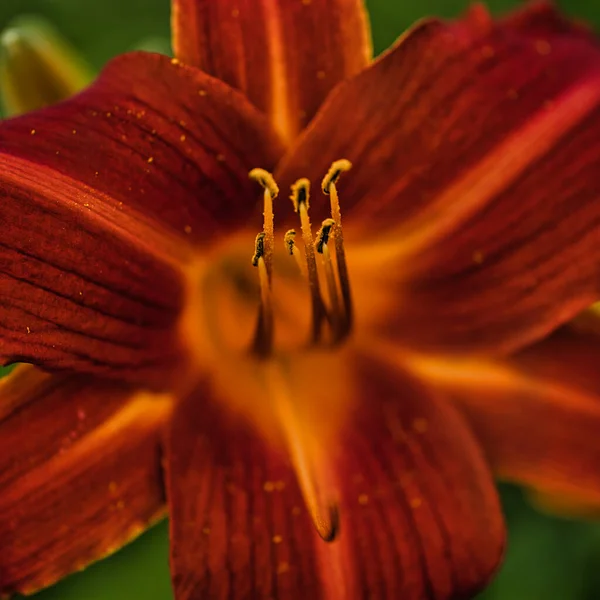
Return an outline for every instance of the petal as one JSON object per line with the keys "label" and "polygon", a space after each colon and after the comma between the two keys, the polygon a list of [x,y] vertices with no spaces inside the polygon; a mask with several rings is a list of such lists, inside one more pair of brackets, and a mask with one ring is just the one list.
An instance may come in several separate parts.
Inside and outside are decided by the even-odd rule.
{"label": "petal", "polygon": [[421,360],[414,364],[421,375],[450,394],[459,410],[465,415],[498,476],[504,479],[522,484],[533,490],[538,498],[543,498],[546,507],[579,513],[600,514],[600,436],[600,376],[598,372],[600,349],[596,335],[563,330],[517,355],[504,363],[463,363],[446,358]]}
{"label": "petal", "polygon": [[254,212],[253,200],[258,197],[255,184],[248,180],[248,171],[255,167],[271,168],[282,152],[282,146],[264,118],[241,95],[222,83],[198,71],[158,54],[135,52],[118,57],[108,65],[94,84],[84,93],[57,106],[2,123],[0,127],[0,154],[33,162],[37,168],[45,167],[109,197],[115,205],[151,220],[155,220],[185,237],[206,241],[244,223]]}
{"label": "petal", "polygon": [[368,64],[372,53],[367,14],[362,0],[311,0],[292,3],[282,0],[256,0],[241,2],[229,0],[214,2],[207,0],[172,0],[173,45],[176,56],[184,62],[193,65],[243,91],[253,103],[267,114],[284,139],[292,140],[310,121],[329,92],[339,81],[358,72]]}
{"label": "petal", "polygon": [[192,69],[175,65],[163,56],[138,53],[116,58],[89,90],[65,103],[0,124],[0,176],[3,224],[0,240],[0,359],[32,362],[54,369],[75,369],[132,377],[146,381],[163,377],[161,366],[172,370],[182,360],[175,332],[182,301],[181,265],[190,258],[190,241],[204,243],[244,222],[254,207],[256,192],[246,174],[252,166],[272,164],[278,154],[277,142],[265,123],[238,93]]}
{"label": "petal", "polygon": [[[238,390],[254,417],[232,410],[220,384],[206,383],[176,409],[167,447],[167,485],[171,516],[173,582],[177,600],[262,597],[347,599],[370,597],[410,600],[468,598],[487,582],[502,557],[504,538],[502,519],[491,475],[470,433],[451,406],[434,397],[413,380],[362,357],[343,356],[348,383],[332,377],[336,370],[293,368],[289,381],[300,384],[291,388],[296,410],[313,414],[310,422],[298,417],[290,459],[280,438],[266,435],[262,416],[256,429],[255,415],[273,403],[273,398],[251,398],[244,383]],[[326,544],[309,521],[302,501],[304,472],[315,467],[317,490],[330,492],[338,499],[339,529],[338,538]],[[347,409],[333,437],[323,438],[316,464],[296,460],[297,446],[306,442],[304,457],[312,456],[308,441],[331,418],[330,409],[341,401]],[[341,388],[350,389],[350,397],[336,398]]]}
{"label": "petal", "polygon": [[600,180],[597,175],[600,161],[600,45],[583,28],[572,26],[549,8],[529,8],[507,23],[492,23],[480,7],[455,24],[425,22],[408,34],[395,48],[366,71],[334,91],[308,131],[286,157],[277,174],[282,187],[300,175],[319,179],[333,160],[343,157],[354,162],[354,170],[340,183],[347,244],[354,247],[354,284],[369,287],[369,272],[387,287],[390,302],[380,321],[380,332],[389,332],[407,344],[438,350],[508,352],[542,336],[599,297],[598,254]]}
{"label": "petal", "polygon": [[162,486],[159,443],[161,429],[170,413],[170,401],[166,398],[146,394],[105,382],[68,376],[52,376],[28,367],[20,367],[0,384],[0,538],[3,542],[0,557],[0,594],[31,593],[111,553],[141,533],[146,527],[164,514],[164,495]]}

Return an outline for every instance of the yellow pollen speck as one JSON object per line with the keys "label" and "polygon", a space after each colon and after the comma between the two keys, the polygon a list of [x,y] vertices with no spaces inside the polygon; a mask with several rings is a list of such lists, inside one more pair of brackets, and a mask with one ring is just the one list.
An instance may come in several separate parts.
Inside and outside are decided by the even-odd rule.
{"label": "yellow pollen speck", "polygon": [[72,131],[72,134],[76,134],[77,132],[76,128],[75,130],[74,128]]}
{"label": "yellow pollen speck", "polygon": [[198,93],[200,96],[206,96],[207,94],[208,93],[204,90],[199,90]]}
{"label": "yellow pollen speck", "polygon": [[422,504],[422,500],[419,498],[414,498],[410,500],[410,506],[413,508],[419,508]]}
{"label": "yellow pollen speck", "polygon": [[95,173],[96,178],[98,176],[99,174],[99,173],[97,170]]}
{"label": "yellow pollen speck", "polygon": [[234,8],[231,13],[232,17],[235,18],[239,17],[240,12],[239,9],[235,8]]}
{"label": "yellow pollen speck", "polygon": [[27,326],[26,329],[28,334],[31,333],[31,330],[29,326]]}
{"label": "yellow pollen speck", "polygon": [[367,494],[360,494],[358,497],[358,503],[363,506],[368,504],[369,500],[369,498]]}
{"label": "yellow pollen speck", "polygon": [[180,64],[178,59],[176,58],[172,58],[171,60],[171,64],[176,65]]}
{"label": "yellow pollen speck", "polygon": [[269,481],[268,481],[264,483],[263,487],[264,491],[269,492],[273,492],[275,488],[275,484],[273,482]]}
{"label": "yellow pollen speck", "polygon": [[283,574],[288,572],[290,568],[290,564],[286,562],[282,562],[281,564],[280,562],[277,568],[277,574]]}
{"label": "yellow pollen speck", "polygon": [[111,112],[107,112],[106,115],[107,118],[109,118],[113,115],[112,114]]}
{"label": "yellow pollen speck", "polygon": [[422,418],[415,418],[412,424],[412,429],[418,433],[425,433],[428,429],[428,423],[426,419]]}
{"label": "yellow pollen speck", "polygon": [[551,51],[551,46],[549,42],[545,40],[537,40],[535,43],[535,48],[539,55],[548,55]]}
{"label": "yellow pollen speck", "polygon": [[473,253],[472,258],[473,262],[477,264],[482,264],[484,260],[484,255],[482,251],[478,250]]}
{"label": "yellow pollen speck", "polygon": [[187,234],[190,234],[192,231],[192,227],[190,225],[186,225],[184,228],[184,232]]}
{"label": "yellow pollen speck", "polygon": [[321,70],[319,70],[316,75],[318,79],[322,80],[325,79],[326,75],[325,71]]}
{"label": "yellow pollen speck", "polygon": [[274,535],[272,539],[272,540],[274,544],[278,544],[282,542],[282,536],[278,535]]}
{"label": "yellow pollen speck", "polygon": [[117,486],[116,482],[112,481],[109,484],[108,489],[111,494],[116,492],[117,488]]}
{"label": "yellow pollen speck", "polygon": [[152,163],[154,160],[154,158],[153,157],[149,157],[147,161],[148,163]]}
{"label": "yellow pollen speck", "polygon": [[35,135],[36,134],[36,130],[34,129],[31,130],[31,135]]}
{"label": "yellow pollen speck", "polygon": [[486,58],[490,58],[494,56],[495,55],[495,51],[493,47],[487,45],[483,47],[481,52],[483,57]]}
{"label": "yellow pollen speck", "polygon": [[180,137],[180,141],[183,142],[187,139],[186,138],[185,134],[182,134]]}

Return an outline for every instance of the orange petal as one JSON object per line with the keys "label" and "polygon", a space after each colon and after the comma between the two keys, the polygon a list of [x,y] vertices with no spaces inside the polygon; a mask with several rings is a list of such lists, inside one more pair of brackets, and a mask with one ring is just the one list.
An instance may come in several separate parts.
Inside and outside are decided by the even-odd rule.
{"label": "orange petal", "polygon": [[[335,89],[310,127],[288,154],[276,173],[281,187],[303,175],[318,182],[332,161],[344,157],[355,166],[340,184],[347,245],[354,286],[369,287],[376,276],[389,295],[388,311],[382,312],[378,330],[412,346],[439,350],[510,352],[542,336],[592,302],[599,296],[600,236],[600,49],[594,37],[548,8],[527,8],[507,22],[492,22],[480,6],[452,25],[428,21],[415,28],[392,50],[364,72]],[[311,210],[319,211],[319,204],[313,201]],[[313,215],[314,222],[328,215]]]}
{"label": "orange petal", "polygon": [[[331,410],[326,395],[337,393],[337,384],[316,370],[293,374],[290,381],[305,383],[290,389],[299,412],[312,402],[316,418],[311,424],[297,420],[295,442],[305,445],[300,454],[321,460],[312,465],[317,490],[329,490],[338,505],[339,526],[332,542],[326,543],[311,524],[303,500],[308,494],[293,448],[289,459],[278,440],[265,435],[252,424],[251,413],[261,413],[273,398],[246,398],[255,409],[246,415],[231,408],[213,385],[205,384],[176,409],[167,449],[167,481],[171,515],[173,581],[177,600],[261,597],[347,599],[370,597],[413,600],[469,597],[485,584],[501,560],[504,538],[502,519],[490,472],[468,430],[450,405],[440,402],[414,381],[356,356],[351,364],[344,362],[351,392],[347,398],[331,400],[346,402],[346,410],[333,437],[321,441],[320,451],[307,443]],[[239,395],[247,394],[247,386],[240,386]]]}
{"label": "orange petal", "polygon": [[161,474],[159,441],[161,428],[170,413],[169,399],[135,392],[119,385],[68,376],[52,376],[27,366],[18,368],[0,383],[0,533],[2,551],[0,555],[0,594],[31,593],[113,552],[132,539],[165,513]]}
{"label": "orange petal", "polygon": [[282,0],[247,0],[243,2],[228,0],[172,0],[173,43],[176,56],[184,62],[193,65],[243,91],[254,104],[269,115],[275,127],[286,140],[292,140],[312,118],[331,89],[344,78],[355,74],[368,64],[371,57],[370,35],[366,10],[361,0],[300,0],[293,2]]}
{"label": "orange petal", "polygon": [[447,358],[419,360],[414,363],[417,371],[431,383],[441,387],[451,395],[457,407],[465,415],[499,477],[522,484],[534,490],[536,497],[547,506],[562,511],[591,514],[600,512],[600,376],[598,366],[600,359],[600,346],[596,335],[564,330],[517,355],[504,363],[458,362]]}

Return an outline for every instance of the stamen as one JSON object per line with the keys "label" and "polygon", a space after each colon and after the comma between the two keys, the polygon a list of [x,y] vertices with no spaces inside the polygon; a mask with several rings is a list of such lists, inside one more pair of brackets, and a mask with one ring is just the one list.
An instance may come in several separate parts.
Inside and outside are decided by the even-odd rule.
{"label": "stamen", "polygon": [[261,355],[268,355],[272,352],[274,330],[271,291],[274,238],[274,223],[273,200],[278,194],[278,187],[272,175],[265,170],[256,168],[249,172],[249,177],[259,183],[264,189],[263,231],[257,235],[255,242],[255,252],[251,263],[258,268],[261,294],[261,302],[253,346],[255,352]]}
{"label": "stamen", "polygon": [[334,162],[325,176],[322,181],[322,190],[324,194],[329,195],[330,193],[330,185],[336,183],[343,172],[349,171],[352,167],[351,162],[346,159],[341,159]]}
{"label": "stamen", "polygon": [[342,297],[343,315],[343,324],[339,333],[341,337],[347,334],[350,330],[352,322],[352,301],[350,289],[348,270],[346,261],[341,220],[341,213],[338,194],[336,184],[342,173],[348,171],[352,165],[347,159],[342,159],[334,162],[322,182],[322,190],[325,194],[330,196],[331,213],[335,226],[335,234],[334,238],[338,272]]}
{"label": "stamen", "polygon": [[273,253],[274,243],[274,224],[273,201],[279,193],[279,189],[272,175],[264,169],[256,168],[249,172],[249,177],[261,185],[264,189],[264,197],[263,201],[264,205],[263,214],[264,219],[263,230],[265,235],[264,244],[264,258],[270,282],[272,278]]}
{"label": "stamen", "polygon": [[294,206],[294,210],[298,213],[300,218],[302,235],[305,249],[307,268],[313,315],[312,330],[312,341],[316,342],[320,339],[322,321],[325,317],[325,311],[319,288],[318,274],[314,250],[310,219],[308,214],[309,202],[309,195],[310,183],[308,179],[303,178],[294,183],[291,189],[292,193],[290,197]]}
{"label": "stamen", "polygon": [[340,339],[342,335],[341,329],[344,312],[339,302],[338,285],[335,272],[328,245],[329,238],[334,225],[334,220],[330,218],[323,221],[322,225],[317,235],[317,240],[315,247],[318,253],[322,255],[322,259],[327,283],[330,306],[329,319],[333,332],[333,337],[335,341]]}
{"label": "stamen", "polygon": [[308,277],[307,271],[306,264],[303,260],[300,251],[295,243],[296,231],[292,229],[285,233],[284,242],[287,249],[290,255],[292,255],[301,273],[304,277]]}

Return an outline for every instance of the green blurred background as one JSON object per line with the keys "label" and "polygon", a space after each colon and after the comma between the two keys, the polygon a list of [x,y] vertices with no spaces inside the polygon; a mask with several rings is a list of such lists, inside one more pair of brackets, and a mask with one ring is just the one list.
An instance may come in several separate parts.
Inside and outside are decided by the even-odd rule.
{"label": "green blurred background", "polygon": [[[499,576],[479,600],[600,600],[600,523],[589,523],[545,516],[530,506],[519,489],[503,485],[502,494],[510,531],[510,538],[507,559]],[[113,55],[136,48],[169,52],[169,0],[0,0],[0,29],[6,28],[15,17],[26,14],[43,15],[55,25],[97,70]],[[36,600],[170,600],[172,596],[169,582],[167,524],[162,523],[113,556],[35,596]],[[468,6],[468,0],[371,0],[367,2],[370,11],[376,52],[380,52],[414,21],[425,15],[456,16]],[[558,3],[571,15],[587,20],[600,30],[600,0],[564,0]],[[494,12],[506,11],[520,3],[514,0],[491,0],[488,4]]]}

